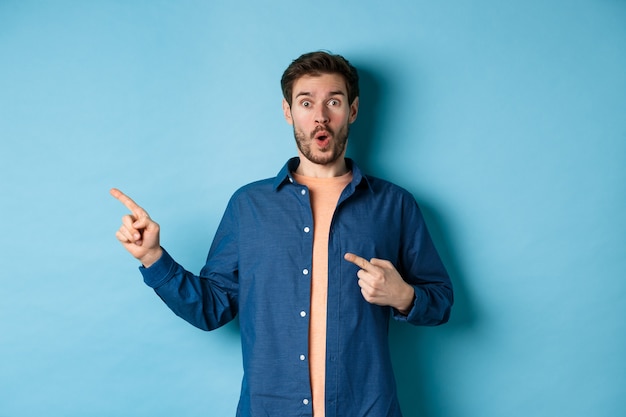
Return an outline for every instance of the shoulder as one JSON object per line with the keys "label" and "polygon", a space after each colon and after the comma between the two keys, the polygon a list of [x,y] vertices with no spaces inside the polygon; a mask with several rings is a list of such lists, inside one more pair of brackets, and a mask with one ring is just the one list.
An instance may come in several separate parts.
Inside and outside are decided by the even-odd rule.
{"label": "shoulder", "polygon": [[384,179],[369,175],[365,177],[368,184],[368,191],[359,195],[364,196],[369,195],[370,201],[381,210],[389,210],[402,218],[406,219],[410,218],[415,219],[422,217],[422,213],[421,208],[414,195],[402,186]]}
{"label": "shoulder", "polygon": [[283,183],[287,181],[289,170],[296,170],[298,158],[292,158],[286,162],[275,177],[270,177],[254,181],[242,186],[234,192],[231,198],[231,201],[257,195],[267,195],[280,188]]}
{"label": "shoulder", "polygon": [[223,217],[235,221],[242,216],[242,214],[259,205],[266,206],[268,201],[274,193],[271,179],[264,179],[249,183],[240,187],[232,194],[227,203]]}
{"label": "shoulder", "polygon": [[374,194],[381,195],[385,197],[396,197],[404,199],[408,199],[409,201],[414,200],[413,194],[403,187],[384,179],[369,175],[366,175],[365,177],[370,188],[374,193]]}
{"label": "shoulder", "polygon": [[236,190],[233,194],[231,198],[231,202],[245,200],[252,197],[259,195],[266,195],[274,190],[274,178],[266,178],[249,183],[242,186]]}

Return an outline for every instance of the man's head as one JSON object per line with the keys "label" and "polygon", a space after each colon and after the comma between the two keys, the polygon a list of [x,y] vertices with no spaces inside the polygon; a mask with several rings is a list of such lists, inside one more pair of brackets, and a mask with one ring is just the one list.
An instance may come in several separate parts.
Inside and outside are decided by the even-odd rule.
{"label": "man's head", "polygon": [[322,51],[306,53],[293,61],[285,71],[281,79],[281,86],[284,97],[288,104],[292,105],[293,84],[300,78],[305,75],[314,76],[318,76],[322,74],[339,74],[344,78],[348,95],[348,104],[352,104],[355,99],[359,96],[359,79],[357,70],[344,57],[326,52]]}
{"label": "man's head", "polygon": [[356,120],[359,104],[358,75],[356,69],[342,57],[324,52],[315,52],[302,55],[289,66],[282,77],[281,84],[283,88],[283,110],[286,121],[293,126],[296,142],[302,162],[324,168],[328,172],[341,172],[345,165],[344,159],[349,131],[349,125]]}

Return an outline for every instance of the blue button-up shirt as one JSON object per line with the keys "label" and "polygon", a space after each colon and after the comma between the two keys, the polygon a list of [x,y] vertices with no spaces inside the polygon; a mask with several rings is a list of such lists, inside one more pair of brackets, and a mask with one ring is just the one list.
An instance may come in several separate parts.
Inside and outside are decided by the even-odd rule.
{"label": "blue button-up shirt", "polygon": [[[237,416],[312,416],[312,407],[308,360],[308,346],[313,234],[314,225],[308,189],[294,180],[291,174],[299,164],[298,158],[292,158],[275,178],[263,180],[242,187],[231,198],[210,249],[206,263],[198,276],[186,271],[165,252],[161,259],[149,268],[141,268],[144,279],[176,314],[201,329],[210,330],[223,325],[239,314],[244,374]],[[351,160],[346,160],[354,178],[342,192],[331,223],[329,239],[325,401],[327,417],[401,417],[388,345],[389,316],[417,325],[439,325],[448,320],[453,298],[451,282],[431,240],[419,208],[412,195],[403,189],[386,181],[364,175]],[[342,259],[347,251],[369,259],[375,257],[391,261],[405,280],[414,287],[416,297],[410,313],[406,317],[391,308],[368,303],[363,297],[357,282],[358,267]]]}

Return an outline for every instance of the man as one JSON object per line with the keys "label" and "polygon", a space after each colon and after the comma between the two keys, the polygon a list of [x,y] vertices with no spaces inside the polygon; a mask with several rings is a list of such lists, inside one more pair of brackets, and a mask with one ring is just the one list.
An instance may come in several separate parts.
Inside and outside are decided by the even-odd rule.
{"label": "man", "polygon": [[276,177],[245,185],[231,197],[212,244],[205,265],[197,277],[175,262],[159,244],[159,226],[131,199],[115,188],[110,192],[130,210],[116,235],[128,251],[144,265],[140,268],[145,280],[175,313],[200,329],[211,330],[223,325],[239,314],[244,371],[237,416],[401,417],[388,347],[387,336],[390,316],[417,325],[437,325],[447,322],[453,300],[452,285],[431,240],[420,211],[412,195],[387,181],[364,175],[353,161],[345,157],[349,126],[356,120],[359,106],[358,72],[344,57],[323,52],[306,53],[292,62],[282,76],[283,110],[287,122],[293,126],[299,156],[288,161]]}

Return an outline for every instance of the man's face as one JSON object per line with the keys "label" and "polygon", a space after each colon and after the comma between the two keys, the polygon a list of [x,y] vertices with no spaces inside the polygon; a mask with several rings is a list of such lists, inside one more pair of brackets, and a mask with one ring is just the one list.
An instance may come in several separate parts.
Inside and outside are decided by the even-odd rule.
{"label": "man's face", "polygon": [[358,97],[353,102],[351,106],[348,102],[347,90],[344,78],[338,74],[322,74],[318,76],[304,76],[296,80],[293,87],[291,106],[283,99],[283,109],[286,120],[293,126],[295,139],[301,155],[311,162],[321,165],[330,165],[343,157],[345,153],[350,124],[356,119],[358,108]]}

